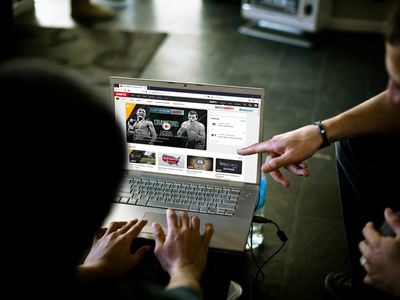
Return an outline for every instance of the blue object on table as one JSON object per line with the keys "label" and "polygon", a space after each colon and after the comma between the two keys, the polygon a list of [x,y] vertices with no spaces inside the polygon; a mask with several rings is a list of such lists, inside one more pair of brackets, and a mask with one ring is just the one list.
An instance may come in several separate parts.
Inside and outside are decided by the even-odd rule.
{"label": "blue object on table", "polygon": [[264,207],[265,201],[265,197],[267,189],[267,182],[265,173],[262,172],[261,177],[261,179],[259,191],[259,200],[256,209],[259,209]]}

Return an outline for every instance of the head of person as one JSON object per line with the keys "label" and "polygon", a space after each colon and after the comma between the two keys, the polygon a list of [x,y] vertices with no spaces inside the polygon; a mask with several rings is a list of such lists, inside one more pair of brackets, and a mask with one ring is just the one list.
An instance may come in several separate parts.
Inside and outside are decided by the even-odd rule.
{"label": "head of person", "polygon": [[192,110],[193,111],[189,111],[188,115],[188,119],[190,122],[194,122],[197,121],[198,117],[198,116],[197,112]]}
{"label": "head of person", "polygon": [[137,115],[137,120],[140,121],[145,119],[146,115],[146,110],[142,108],[139,108],[136,113]]}
{"label": "head of person", "polygon": [[388,98],[392,103],[400,106],[400,3],[397,3],[395,9],[392,14],[390,19],[388,25],[385,38],[386,38],[386,53],[385,57],[386,67],[389,77],[388,88]]}
{"label": "head of person", "polygon": [[117,186],[121,178],[125,154],[121,130],[117,125],[110,110],[102,105],[97,92],[87,80],[79,74],[47,61],[22,59],[8,62],[0,66],[0,85],[5,100],[3,110],[7,116],[8,127],[2,139],[6,145],[3,157],[4,170],[7,175],[6,188],[11,190],[13,196],[8,198],[2,208],[3,216],[13,220],[3,242],[8,243],[5,256],[10,260],[11,269],[6,272],[10,280],[21,283],[21,290],[13,290],[13,295],[29,291],[33,295],[37,294],[46,298],[46,293],[51,293],[56,290],[66,291],[65,284],[73,284],[73,276],[75,268],[92,242],[94,232],[100,227],[109,210]]}

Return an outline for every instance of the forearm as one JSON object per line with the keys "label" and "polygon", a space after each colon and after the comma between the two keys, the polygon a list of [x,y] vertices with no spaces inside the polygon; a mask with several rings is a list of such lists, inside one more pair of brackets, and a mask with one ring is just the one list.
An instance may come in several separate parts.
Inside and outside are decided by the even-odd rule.
{"label": "forearm", "polygon": [[184,128],[180,128],[177,132],[177,136],[180,137],[181,137],[186,130]]}
{"label": "forearm", "polygon": [[381,134],[400,133],[400,109],[389,102],[386,98],[386,91],[385,91],[358,105],[334,117],[323,121],[323,124],[326,130],[327,136],[329,141],[332,142],[343,139],[372,134]]}
{"label": "forearm", "polygon": [[178,270],[173,272],[170,276],[170,281],[166,289],[170,289],[183,287],[190,288],[197,292],[200,296],[202,294],[201,287],[199,281],[199,276],[196,271],[190,270],[185,270],[181,269],[183,270]]}
{"label": "forearm", "polygon": [[102,272],[101,268],[98,267],[94,265],[80,265],[76,267],[75,272],[76,277],[79,282],[84,283],[96,282],[96,281],[107,278],[109,276],[103,272]]}

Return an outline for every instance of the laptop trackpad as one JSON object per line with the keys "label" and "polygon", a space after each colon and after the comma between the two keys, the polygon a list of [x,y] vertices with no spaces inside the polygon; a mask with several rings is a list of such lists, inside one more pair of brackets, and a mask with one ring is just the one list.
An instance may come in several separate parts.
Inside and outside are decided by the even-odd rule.
{"label": "laptop trackpad", "polygon": [[157,223],[162,226],[163,230],[166,231],[167,229],[166,215],[164,214],[147,212],[143,217],[143,219],[149,220],[146,226],[144,227],[142,231],[144,232],[148,232],[152,233],[153,231],[152,227],[152,223],[156,222]]}

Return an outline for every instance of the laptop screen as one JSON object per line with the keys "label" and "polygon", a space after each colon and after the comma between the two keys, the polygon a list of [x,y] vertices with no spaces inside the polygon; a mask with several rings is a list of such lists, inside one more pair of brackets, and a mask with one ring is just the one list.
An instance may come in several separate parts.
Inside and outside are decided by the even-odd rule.
{"label": "laptop screen", "polygon": [[260,141],[261,134],[263,89],[254,90],[235,87],[231,91],[229,87],[160,82],[135,79],[119,78],[111,77],[111,85],[116,119],[125,131],[125,137],[128,149],[128,156],[126,161],[127,169],[166,174],[170,174],[249,183],[257,183],[259,166],[257,155],[249,156],[241,156],[236,153],[237,149]]}

